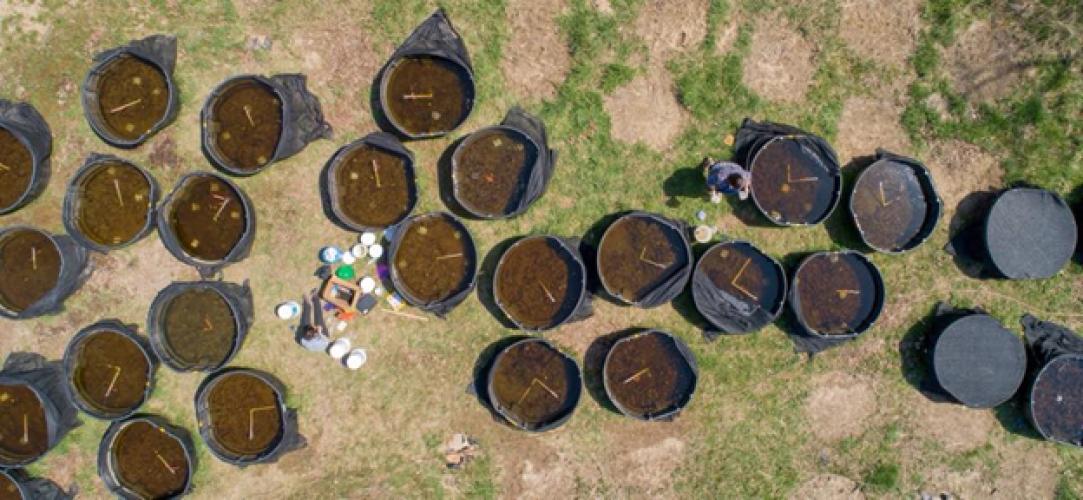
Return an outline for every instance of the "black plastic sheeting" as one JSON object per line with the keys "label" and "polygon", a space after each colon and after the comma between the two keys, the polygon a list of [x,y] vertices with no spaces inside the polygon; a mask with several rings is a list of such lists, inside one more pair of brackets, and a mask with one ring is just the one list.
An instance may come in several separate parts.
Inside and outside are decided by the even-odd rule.
{"label": "black plastic sheeting", "polygon": [[[606,354],[602,369],[602,380],[608,400],[623,414],[642,421],[673,421],[691,401],[698,385],[698,366],[694,355],[688,346],[681,340],[670,333],[659,330],[645,330],[625,336],[614,342]],[[621,343],[643,335],[661,335],[670,340],[686,362],[691,373],[691,386],[683,398],[670,408],[654,414],[643,414],[632,411],[622,406],[617,399],[613,397],[609,387],[608,380],[604,373],[608,371],[606,367],[615,348]]]}
{"label": "black plastic sheeting", "polygon": [[[685,251],[685,262],[684,266],[673,271],[671,275],[659,283],[639,301],[633,302],[626,299],[611,291],[602,277],[600,280],[605,291],[608,295],[623,303],[646,309],[658,307],[670,302],[683,292],[691,277],[695,261],[688,236],[688,229],[686,224],[680,221],[667,218],[657,214],[639,211],[633,211],[625,214],[613,221],[609,227],[626,218],[646,218],[657,222],[665,226],[680,240]],[[600,270],[601,251],[596,251],[596,269]],[[600,250],[605,239],[604,233],[596,250]]]}
{"label": "black plastic sheeting", "polygon": [[420,24],[396,50],[382,69],[378,78],[379,84],[379,94],[376,104],[378,104],[380,113],[386,120],[380,120],[380,125],[392,127],[388,131],[410,139],[416,139],[442,136],[461,125],[460,123],[444,132],[414,135],[402,129],[390,116],[386,111],[385,88],[389,71],[400,59],[410,56],[426,56],[442,58],[461,67],[469,78],[470,88],[464,105],[467,109],[463,121],[468,118],[474,104],[474,73],[465,43],[441,7]]}
{"label": "black plastic sheeting", "polygon": [[[473,237],[463,223],[455,216],[446,212],[432,212],[424,214],[416,215],[409,218],[395,228],[388,254],[388,263],[392,282],[397,292],[411,305],[421,310],[443,318],[468,297],[475,287],[477,282],[478,257],[475,243]],[[470,263],[470,268],[467,281],[459,291],[444,299],[431,302],[425,302],[411,295],[406,286],[402,283],[394,264],[396,254],[403,237],[414,222],[427,217],[445,217],[461,231],[466,237],[467,257]]]}
{"label": "black plastic sheeting", "polygon": [[1027,365],[1026,351],[1020,338],[1002,325],[993,317],[981,312],[951,309],[941,303],[934,318],[934,330],[928,340],[929,365],[937,386],[957,402],[972,408],[991,408],[1006,402],[1017,392],[1023,381]]}
{"label": "black plastic sheeting", "polygon": [[[276,162],[286,159],[300,152],[310,143],[317,140],[331,138],[333,133],[331,126],[325,120],[319,99],[307,89],[307,76],[300,74],[280,74],[269,77],[258,75],[241,75],[230,78],[218,85],[205,101],[201,114],[202,136],[202,149],[205,156],[212,165],[226,173],[236,176],[250,176],[261,172]],[[216,128],[212,124],[214,108],[219,98],[235,84],[252,80],[257,81],[271,88],[278,97],[282,107],[282,129],[273,157],[264,165],[256,169],[240,169],[230,164],[228,159],[221,155],[214,147],[213,137]]]}
{"label": "black plastic sheeting", "polygon": [[[76,172],[69,184],[63,203],[63,223],[67,232],[76,242],[90,250],[104,253],[129,246],[139,241],[145,237],[156,227],[156,206],[160,193],[160,188],[155,178],[145,169],[134,163],[112,155],[92,154],[87,157],[84,163]],[[80,195],[79,190],[84,178],[95,166],[105,162],[120,162],[133,167],[139,171],[148,182],[150,187],[148,205],[147,221],[143,229],[130,241],[118,246],[108,246],[97,243],[84,236],[79,227],[77,201]]]}
{"label": "black plastic sheeting", "polygon": [[[338,149],[334,155],[329,159],[321,173],[321,198],[325,215],[335,224],[349,231],[360,232],[382,230],[386,227],[371,227],[362,225],[350,220],[344,213],[338,201],[337,189],[336,172],[342,161],[358,147],[365,146],[379,149],[394,155],[402,157],[405,161],[404,166],[409,184],[409,208],[403,218],[404,220],[414,209],[418,200],[414,165],[415,161],[412,152],[394,135],[383,132],[375,132],[367,135]],[[398,224],[400,220],[390,226]]]}
{"label": "black plastic sheeting", "polygon": [[[62,360],[69,400],[77,408],[95,418],[106,420],[119,420],[133,415],[145,402],[153,390],[158,360],[153,353],[151,345],[147,339],[136,334],[136,325],[127,325],[115,319],[110,319],[97,322],[82,329],[71,340],[66,349]],[[139,404],[122,413],[116,414],[111,414],[103,412],[86,403],[74,385],[73,381],[76,374],[77,357],[83,341],[91,335],[103,331],[115,332],[126,337],[139,346],[148,364],[148,384],[144,391],[143,398]]]}
{"label": "black plastic sheeting", "polygon": [[[543,121],[518,107],[513,107],[507,114],[499,126],[487,127],[470,134],[459,143],[452,157],[452,177],[453,193],[456,203],[472,215],[484,219],[499,219],[515,217],[525,212],[535,201],[543,196],[554,173],[558,154],[548,146],[547,133]],[[505,213],[485,213],[465,202],[459,195],[459,178],[458,169],[460,153],[471,140],[471,136],[494,129],[509,129],[523,134],[534,148],[536,153],[534,163],[521,174],[525,181],[520,183],[520,190],[514,203]]]}
{"label": "black plastic sheeting", "polygon": [[[246,368],[227,368],[208,375],[196,391],[195,406],[200,435],[213,455],[224,462],[241,467],[256,464],[274,463],[286,453],[307,447],[307,440],[300,434],[297,411],[286,406],[287,391],[283,383],[271,374],[258,370]],[[259,378],[273,388],[277,398],[277,404],[282,420],[282,427],[276,443],[265,451],[257,455],[238,455],[223,448],[214,437],[211,425],[210,411],[206,400],[210,389],[218,378],[224,375],[242,373]]]}
{"label": "black plastic sheeting", "polygon": [[[508,247],[501,257],[493,274],[494,285],[493,285],[495,301],[506,317],[520,329],[531,332],[539,332],[554,329],[564,324],[585,320],[593,315],[592,297],[587,285],[587,271],[584,259],[579,249],[580,241],[576,239],[563,238],[554,236],[540,236],[525,238]],[[526,328],[509,315],[503,303],[499,300],[500,294],[496,291],[495,276],[497,276],[507,254],[515,245],[532,238],[543,238],[551,243],[559,246],[567,259],[574,263],[574,269],[570,274],[570,279],[575,280],[579,288],[578,297],[574,306],[562,309],[562,315],[554,320],[552,324],[540,329]]]}
{"label": "black plastic sheeting", "polygon": [[48,124],[33,106],[27,103],[18,103],[0,99],[0,128],[5,129],[21,141],[31,154],[33,166],[31,180],[27,189],[21,197],[11,205],[6,207],[0,207],[0,215],[11,213],[26,205],[40,195],[47,185],[51,174],[50,158],[52,150],[52,135]]}
{"label": "black plastic sheeting", "polygon": [[[173,77],[177,53],[177,41],[174,35],[154,35],[143,39],[131,41],[126,45],[102,52],[94,56],[94,63],[84,82],[81,93],[84,115],[92,130],[106,143],[119,148],[130,149],[138,146],[173,122],[179,110],[180,104],[179,92]],[[103,72],[115,59],[126,55],[133,56],[158,68],[164,74],[169,94],[169,99],[165,114],[160,121],[144,134],[133,140],[129,140],[114,136],[105,124],[101,114],[98,98],[98,85]]]}
{"label": "black plastic sheeting", "polygon": [[[719,334],[729,335],[751,333],[760,329],[777,319],[784,308],[787,288],[786,272],[780,263],[747,241],[734,240],[717,243],[705,252],[697,263],[692,278],[692,291],[694,303],[698,312],[712,325],[704,333],[711,340]],[[744,246],[768,261],[774,270],[779,287],[777,302],[771,308],[766,309],[755,303],[729,293],[716,285],[701,265],[705,258],[716,253],[721,248],[735,245]]]}
{"label": "black plastic sheeting", "polygon": [[126,500],[141,500],[145,497],[122,485],[118,475],[114,470],[112,453],[114,438],[128,425],[135,422],[144,421],[157,427],[178,441],[184,450],[188,463],[186,482],[184,490],[173,498],[180,498],[190,492],[193,486],[192,481],[197,465],[197,459],[193,441],[188,431],[181,427],[170,424],[164,417],[147,414],[141,414],[119,421],[113,422],[106,431],[99,445],[98,460],[98,474],[112,494]]}
{"label": "black plastic sheeting", "polygon": [[[195,267],[202,278],[207,279],[217,275],[221,269],[233,263],[239,262],[247,257],[255,240],[256,230],[256,212],[251,200],[245,192],[235,183],[223,176],[209,172],[194,172],[187,174],[178,181],[174,188],[162,201],[159,205],[157,215],[157,226],[160,239],[172,255],[183,263]],[[206,261],[194,257],[185,252],[171,226],[170,221],[173,199],[183,191],[189,181],[199,176],[208,176],[213,177],[229,186],[238,194],[243,206],[246,225],[244,234],[225,258],[217,261]]]}
{"label": "black plastic sheeting", "polygon": [[877,148],[874,165],[881,162],[891,162],[911,168],[921,185],[928,211],[919,232],[901,248],[893,249],[875,247],[868,241],[855,213],[851,197],[850,214],[864,243],[875,251],[887,253],[905,253],[919,246],[929,238],[937,226],[943,211],[943,203],[936,190],[934,181],[928,169],[923,163],[916,159],[896,154],[881,148]]}
{"label": "black plastic sheeting", "polygon": [[[800,303],[796,278],[796,274],[801,268],[800,263],[795,271],[788,294],[788,304],[798,324],[785,330],[786,335],[795,346],[795,352],[806,353],[812,356],[828,349],[842,345],[858,337],[873,325],[882,311],[886,297],[885,286],[881,275],[877,267],[863,255],[857,252],[847,250],[838,253],[852,254],[867,264],[871,270],[878,296],[873,309],[865,324],[849,335],[824,335],[811,331],[806,325],[805,320],[800,312]],[[818,254],[812,254],[805,258],[801,264],[806,260]]]}
{"label": "black plastic sheeting", "polygon": [[[71,430],[80,425],[77,416],[78,410],[68,402],[65,386],[65,379],[63,369],[59,361],[48,361],[40,354],[25,352],[15,352],[8,355],[0,372],[0,384],[9,385],[26,385],[36,393],[44,408],[47,428],[47,453]],[[0,456],[0,468],[24,466],[35,461],[42,456],[37,456],[29,459],[12,461]]]}
{"label": "black plastic sheeting", "polygon": [[[530,432],[544,432],[560,427],[572,417],[577,407],[582,394],[583,384],[580,367],[576,360],[559,350],[548,341],[544,339],[533,337],[526,337],[511,343],[501,349],[494,357],[489,367],[486,376],[486,393],[493,410],[507,423],[519,429]],[[551,421],[533,425],[522,422],[518,422],[509,416],[508,409],[503,407],[497,400],[493,386],[493,371],[505,353],[514,347],[527,342],[536,342],[541,343],[560,354],[566,364],[566,372],[575,376],[568,379],[568,387],[570,400],[568,403],[569,409],[561,415]]]}
{"label": "black plastic sheeting", "polygon": [[[746,117],[735,134],[734,147],[734,161],[750,170],[757,154],[767,143],[776,138],[790,136],[801,144],[803,148],[820,159],[823,164],[837,181],[830,208],[818,220],[811,220],[801,225],[816,225],[827,219],[835,209],[841,196],[842,185],[840,164],[834,149],[822,138],[793,126],[766,121],[758,122]],[[763,216],[775,224],[780,224],[770,217],[757,203],[756,206]]]}
{"label": "black plastic sheeting", "polygon": [[991,267],[1008,279],[1042,279],[1054,276],[1067,264],[1074,252],[1078,230],[1071,209],[1061,197],[1049,191],[1032,188],[1014,188],[1001,193],[985,218],[983,238]]}
{"label": "black plastic sheeting", "polygon": [[40,478],[32,478],[25,470],[19,469],[4,470],[0,468],[0,476],[5,476],[15,484],[20,498],[28,500],[69,500],[75,498],[75,490],[70,493],[65,491],[59,485],[48,479]]}
{"label": "black plastic sheeting", "polygon": [[[1057,412],[1061,414],[1061,422],[1044,422],[1035,416],[1036,399],[1041,398],[1036,388],[1045,377],[1065,378],[1058,372],[1066,368],[1073,368],[1078,372],[1083,370],[1083,339],[1076,333],[1061,325],[1044,321],[1028,314],[1020,320],[1033,362],[1034,369],[1031,377],[1026,408],[1028,417],[1035,429],[1046,439],[1083,448],[1083,397],[1078,389],[1063,400],[1057,396],[1058,406]],[[1069,384],[1078,388],[1078,380],[1073,379]],[[1060,386],[1066,386],[1062,380]]]}
{"label": "black plastic sheeting", "polygon": [[71,237],[67,235],[54,235],[44,231],[26,226],[15,226],[0,229],[0,242],[11,231],[26,229],[30,229],[41,232],[49,237],[57,247],[60,255],[61,263],[60,274],[55,287],[43,297],[29,307],[19,312],[9,309],[0,303],[0,316],[13,319],[28,319],[62,311],[64,301],[80,288],[89,277],[92,271],[92,267],[88,261],[88,252]]}
{"label": "black plastic sheeting", "polygon": [[[214,371],[227,364],[241,348],[254,318],[254,309],[252,291],[247,281],[241,285],[218,281],[198,281],[196,282],[174,282],[158,293],[151,305],[147,319],[148,335],[153,352],[165,365],[178,372],[193,371]],[[191,364],[179,359],[172,354],[165,338],[164,320],[168,307],[177,296],[192,289],[209,289],[219,293],[229,306],[233,314],[236,334],[231,351],[223,360],[212,365]]]}

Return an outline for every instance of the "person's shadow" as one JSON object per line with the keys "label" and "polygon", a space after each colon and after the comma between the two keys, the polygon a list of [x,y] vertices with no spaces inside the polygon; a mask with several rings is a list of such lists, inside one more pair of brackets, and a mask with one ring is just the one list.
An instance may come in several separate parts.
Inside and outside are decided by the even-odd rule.
{"label": "person's shadow", "polygon": [[706,196],[706,180],[702,168],[697,166],[678,169],[665,180],[663,184],[663,191],[667,198],[666,205],[675,208],[680,206],[680,198],[704,199]]}

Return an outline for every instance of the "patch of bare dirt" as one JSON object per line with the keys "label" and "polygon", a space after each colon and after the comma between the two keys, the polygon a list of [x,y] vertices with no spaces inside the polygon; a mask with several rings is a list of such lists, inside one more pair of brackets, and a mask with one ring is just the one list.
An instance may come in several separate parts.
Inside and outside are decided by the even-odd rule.
{"label": "patch of bare dirt", "polygon": [[993,18],[993,20],[978,20],[957,34],[955,42],[946,49],[944,60],[953,88],[964,95],[971,102],[993,101],[1008,96],[1016,88],[1029,68],[1026,38],[1014,24]]}
{"label": "patch of bare dirt", "polygon": [[614,139],[627,143],[642,143],[656,151],[663,151],[669,148],[680,134],[688,118],[688,113],[677,100],[674,84],[668,71],[662,68],[655,68],[644,75],[640,75],[629,83],[617,89],[611,94],[604,97],[604,106],[611,119],[611,134]]}
{"label": "patch of bare dirt", "polygon": [[938,192],[943,200],[947,219],[954,213],[957,206],[968,194],[976,191],[994,189],[1002,187],[1003,170],[996,158],[976,145],[957,140],[946,140],[932,143],[925,163],[932,175]]}
{"label": "patch of bare dirt", "polygon": [[865,500],[865,496],[856,482],[846,477],[833,474],[822,474],[813,477],[800,486],[787,497],[791,500]]}
{"label": "patch of bare dirt", "polygon": [[743,83],[754,92],[771,101],[793,102],[802,100],[812,83],[816,68],[816,49],[813,43],[805,38],[800,32],[785,19],[776,14],[758,17],[755,24],[749,54],[744,61]]}
{"label": "patch of bare dirt", "polygon": [[571,58],[567,44],[560,32],[557,19],[566,6],[565,0],[513,0],[505,7],[510,38],[504,46],[504,56],[501,66],[504,77],[511,91],[521,99],[552,98],[571,67]]}
{"label": "patch of bare dirt", "polygon": [[841,372],[832,372],[819,377],[812,385],[813,387],[806,401],[805,411],[813,434],[819,439],[825,441],[835,441],[845,437],[859,435],[865,431],[871,418],[875,412],[877,405],[875,393],[870,382],[853,375]]}
{"label": "patch of bare dirt", "polygon": [[198,280],[197,272],[174,258],[158,240],[156,236],[152,234],[130,247],[104,255],[94,257],[95,272],[84,286],[83,294],[101,297],[103,303],[115,300],[127,302],[138,302],[146,310],[158,292],[176,280]]}
{"label": "patch of bare dirt", "polygon": [[962,471],[956,471],[943,466],[939,466],[931,471],[923,472],[924,481],[921,487],[921,491],[930,495],[940,495],[945,494],[960,498],[989,498],[994,488],[983,477],[982,469],[970,469]]}
{"label": "patch of bare dirt", "polygon": [[719,23],[715,35],[715,52],[720,55],[728,52],[736,41],[739,35],[740,29],[740,22],[736,16],[731,15],[726,21]]}
{"label": "patch of bare dirt", "polygon": [[11,20],[15,22],[4,22],[5,33],[10,34],[22,33],[27,34],[32,33],[37,35],[39,39],[50,31],[51,27],[40,19],[43,6],[42,1],[6,1],[0,3],[0,20],[7,21]]}
{"label": "patch of bare dirt", "polygon": [[641,8],[634,24],[635,33],[642,38],[647,45],[652,63],[663,62],[674,54],[694,47],[705,39],[707,28],[706,20],[709,4],[707,0],[687,0],[683,1],[661,0],[648,0]]}
{"label": "patch of bare dirt", "polygon": [[153,139],[154,144],[148,156],[149,166],[156,168],[168,170],[172,170],[179,167],[179,157],[177,151],[177,144],[171,135],[163,135],[160,137]]}
{"label": "patch of bare dirt", "polygon": [[918,0],[896,0],[889,2],[877,0],[843,0],[840,4],[841,11],[840,36],[847,45],[861,57],[901,68],[916,46],[916,39],[921,27],[920,17],[922,2]]}
{"label": "patch of bare dirt", "polygon": [[609,0],[591,0],[591,4],[595,9],[604,14],[613,14],[613,9]]}
{"label": "patch of bare dirt", "polygon": [[632,450],[620,456],[617,460],[617,466],[615,472],[622,475],[621,486],[632,489],[638,494],[649,495],[652,499],[672,495],[673,474],[683,461],[686,446],[685,442],[674,437],[667,437],[655,444]]}
{"label": "patch of bare dirt", "polygon": [[910,408],[914,411],[914,417],[911,421],[914,427],[914,432],[928,440],[937,443],[949,452],[961,452],[973,450],[989,442],[990,436],[999,425],[990,410],[982,409],[973,409],[954,403],[941,403],[933,402],[913,392]]}
{"label": "patch of bare dirt", "polygon": [[1019,440],[1007,447],[1000,456],[1001,460],[995,478],[992,497],[1000,499],[1041,498],[1053,498],[1059,476],[1059,469],[1055,456],[1055,449],[1047,443],[1037,442],[1027,442]]}
{"label": "patch of bare dirt", "polygon": [[838,122],[838,134],[834,145],[841,162],[846,163],[853,157],[873,155],[877,148],[884,148],[895,153],[906,154],[911,147],[908,136],[899,121],[903,108],[889,98],[856,96],[848,98],[844,103],[841,115]]}

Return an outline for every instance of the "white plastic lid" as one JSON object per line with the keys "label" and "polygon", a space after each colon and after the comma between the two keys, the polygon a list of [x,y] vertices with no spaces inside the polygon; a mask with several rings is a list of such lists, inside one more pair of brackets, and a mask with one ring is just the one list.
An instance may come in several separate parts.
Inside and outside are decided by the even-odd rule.
{"label": "white plastic lid", "polygon": [[351,249],[351,254],[356,258],[362,258],[367,255],[368,251],[367,246],[359,243],[354,245]]}
{"label": "white plastic lid", "polygon": [[365,232],[361,234],[360,239],[361,244],[366,246],[370,246],[376,243],[377,239],[377,235],[372,232]]}
{"label": "white plastic lid", "polygon": [[366,276],[359,281],[359,285],[363,293],[371,293],[376,287],[376,282],[373,278]]}
{"label": "white plastic lid", "polygon": [[376,259],[380,258],[383,254],[384,250],[382,246],[383,245],[375,244],[370,246],[368,251],[369,255],[372,259]]}
{"label": "white plastic lid", "polygon": [[345,363],[346,367],[352,370],[356,370],[363,366],[367,361],[367,354],[365,350],[359,348],[352,351],[349,354],[345,359]]}
{"label": "white plastic lid", "polygon": [[351,253],[344,253],[341,257],[342,264],[351,265],[356,262],[355,256]]}
{"label": "white plastic lid", "polygon": [[341,338],[334,341],[330,346],[327,353],[334,359],[338,360],[343,358],[349,351],[350,347],[349,339]]}
{"label": "white plastic lid", "polygon": [[300,313],[300,306],[297,302],[289,301],[278,305],[275,310],[277,317],[282,320],[288,320],[293,318]]}

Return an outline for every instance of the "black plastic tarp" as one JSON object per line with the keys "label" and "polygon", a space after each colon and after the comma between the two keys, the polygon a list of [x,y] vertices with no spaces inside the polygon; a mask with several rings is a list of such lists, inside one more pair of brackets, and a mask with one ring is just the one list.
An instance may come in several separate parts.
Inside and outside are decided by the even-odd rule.
{"label": "black plastic tarp", "polygon": [[1027,359],[1023,343],[1017,335],[1008,330],[994,318],[982,312],[952,309],[941,303],[934,319],[934,329],[928,339],[929,366],[937,387],[956,401],[971,408],[991,408],[999,405],[1010,399],[1018,390],[1026,373]]}
{"label": "black plastic tarp", "polygon": [[[149,340],[136,334],[136,326],[125,324],[115,318],[97,322],[82,329],[72,338],[65,351],[62,362],[69,399],[74,406],[93,417],[106,420],[117,420],[129,417],[139,409],[153,391],[158,360],[153,353]],[[133,341],[141,350],[148,364],[148,382],[141,403],[121,414],[108,414],[86,403],[73,383],[76,373],[78,357],[82,342],[88,337],[102,331],[115,332]]]}
{"label": "black plastic tarp", "polygon": [[[1032,359],[1032,368],[1028,387],[1027,416],[1041,435],[1047,439],[1077,446],[1083,446],[1083,392],[1079,388],[1078,374],[1083,371],[1083,337],[1064,326],[1044,321],[1028,314],[1022,317],[1021,322]],[[1069,394],[1039,394],[1039,384],[1058,387]],[[1044,401],[1046,406],[1041,412],[1044,417],[1038,416],[1038,405]],[[1056,402],[1054,407],[1048,404],[1051,399]],[[1042,380],[1050,377],[1048,383]]]}
{"label": "black plastic tarp", "polygon": [[[252,291],[247,281],[240,285],[221,281],[199,281],[195,282],[174,282],[158,293],[151,305],[147,319],[149,341],[155,356],[167,366],[176,371],[211,371],[219,369],[230,361],[242,347],[246,336],[254,318],[254,309]],[[192,289],[208,289],[217,292],[228,304],[233,314],[236,334],[231,351],[223,360],[212,365],[191,364],[178,358],[170,351],[164,329],[165,316],[169,306],[176,297]]]}
{"label": "black plastic tarp", "polygon": [[[209,162],[217,168],[231,175],[238,176],[252,176],[264,170],[276,162],[286,159],[298,153],[314,140],[331,138],[333,132],[331,126],[325,121],[319,99],[307,89],[307,77],[302,74],[279,74],[269,77],[258,75],[242,75],[233,77],[219,84],[206,100],[201,113],[202,135],[202,149]],[[278,97],[282,105],[282,124],[281,133],[273,156],[267,163],[256,169],[241,169],[234,166],[214,148],[213,135],[216,129],[212,124],[214,109],[219,98],[235,84],[251,80],[255,80],[271,88]]]}
{"label": "black plastic tarp", "polygon": [[1007,190],[999,195],[985,218],[983,238],[990,266],[1008,279],[1042,279],[1054,276],[1067,264],[1075,250],[1078,230],[1071,209],[1063,199],[1055,193],[1040,189],[1019,187]]}
{"label": "black plastic tarp", "polygon": [[499,219],[515,217],[525,212],[535,201],[543,196],[555,171],[557,152],[549,148],[545,125],[541,120],[516,106],[509,110],[499,127],[492,127],[479,130],[475,134],[496,128],[510,129],[521,133],[531,140],[537,151],[533,164],[529,165],[521,175],[521,179],[525,179],[513,205],[504,213],[485,213],[465,202],[458,195],[458,177],[459,153],[464,145],[469,143],[470,135],[462,140],[452,158],[452,177],[456,202],[473,216],[486,219]]}
{"label": "black plastic tarp", "polygon": [[49,479],[41,478],[33,478],[24,469],[18,469],[4,470],[0,469],[0,475],[5,476],[15,484],[20,498],[28,500],[69,500],[75,498],[75,491],[68,493],[60,486]]}
{"label": "black plastic tarp", "polygon": [[[227,463],[241,467],[256,464],[275,463],[283,454],[307,447],[307,440],[300,433],[297,413],[295,409],[286,407],[287,394],[285,385],[271,374],[258,370],[246,368],[226,368],[208,375],[198,388],[194,400],[200,435],[212,453],[219,459]],[[210,389],[217,379],[225,375],[242,373],[256,377],[271,386],[278,399],[277,405],[282,417],[282,427],[276,443],[265,451],[257,455],[238,455],[222,447],[214,437],[211,422],[210,408],[207,399]]]}
{"label": "black plastic tarp", "polygon": [[40,231],[51,239],[59,251],[61,263],[59,275],[56,286],[44,296],[26,309],[17,312],[0,304],[0,316],[15,319],[27,319],[55,313],[62,311],[64,301],[80,288],[89,277],[92,271],[92,267],[89,263],[87,250],[81,246],[71,237],[67,235],[54,235],[39,229],[21,226],[0,229],[0,242],[4,239],[9,232],[26,229]]}
{"label": "black plastic tarp", "polygon": [[881,148],[877,148],[875,156],[875,164],[881,162],[889,162],[899,164],[909,168],[913,171],[921,186],[927,208],[925,219],[916,235],[902,247],[898,249],[877,248],[869,242],[857,221],[852,197],[850,203],[850,214],[864,243],[871,248],[877,251],[889,253],[904,253],[917,247],[926,241],[935,229],[943,211],[943,204],[936,190],[934,181],[927,167],[917,159],[893,153]]}
{"label": "black plastic tarp", "polygon": [[416,178],[414,166],[414,156],[396,136],[385,132],[375,132],[367,135],[338,149],[334,155],[328,160],[321,173],[321,199],[325,215],[337,225],[349,231],[360,232],[380,230],[385,228],[379,227],[367,227],[351,221],[349,217],[345,216],[337,194],[337,183],[335,172],[340,164],[358,147],[365,146],[376,148],[401,157],[405,160],[404,165],[409,186],[409,205],[406,216],[413,211],[417,202],[417,195]]}
{"label": "black plastic tarp", "polygon": [[704,257],[711,255],[714,248],[723,245],[743,245],[751,249],[772,263],[779,283],[779,297],[774,307],[767,310],[758,304],[732,294],[717,286],[701,265],[703,256],[697,264],[692,277],[692,291],[694,303],[698,311],[710,324],[705,333],[708,338],[712,338],[718,334],[743,334],[757,331],[778,318],[784,307],[787,285],[785,270],[779,262],[764,253],[749,242],[736,240],[719,243],[704,253]]}
{"label": "black plastic tarp", "polygon": [[[384,130],[412,139],[441,136],[451,131],[433,134],[412,135],[402,129],[389,118],[384,100],[383,86],[387,76],[388,69],[401,58],[412,56],[425,56],[438,57],[452,62],[463,68],[470,81],[470,88],[464,104],[467,110],[464,120],[468,117],[474,103],[474,81],[472,64],[465,44],[442,8],[436,11],[413,31],[394,52],[380,72],[379,81],[379,96],[376,102],[384,119],[379,121]],[[388,126],[392,130],[386,130]]]}
{"label": "black plastic tarp", "polygon": [[[680,221],[667,218],[657,214],[640,211],[633,211],[625,214],[614,221],[609,227],[627,217],[634,217],[650,219],[666,227],[673,235],[679,239],[684,250],[684,265],[672,271],[670,275],[657,284],[638,301],[632,302],[615,294],[606,287],[603,278],[602,284],[607,294],[623,302],[645,309],[655,308],[670,302],[684,290],[691,277],[695,261],[688,236],[688,229],[686,224]],[[600,261],[601,257],[600,251],[596,251],[597,258],[595,264],[597,269],[601,269]],[[598,250],[603,245],[599,241]],[[604,241],[604,233],[601,240]]]}
{"label": "black plastic tarp", "polygon": [[[0,385],[27,385],[36,393],[44,408],[47,431],[47,453],[71,430],[80,425],[77,416],[78,410],[68,400],[65,385],[65,379],[63,369],[59,361],[48,361],[39,354],[27,352],[13,352],[7,356],[0,374]],[[25,460],[11,461],[0,456],[0,468],[24,466],[39,459],[41,455]]]}
{"label": "black plastic tarp", "polygon": [[[157,214],[157,225],[159,236],[162,242],[174,257],[186,264],[195,267],[202,278],[207,279],[217,275],[221,269],[233,263],[239,262],[247,257],[255,240],[256,230],[256,213],[250,198],[239,186],[226,177],[209,172],[193,172],[187,174],[178,181],[173,190],[160,202]],[[172,228],[170,221],[174,198],[183,192],[189,181],[199,176],[210,176],[228,185],[238,194],[244,209],[243,213],[245,220],[245,231],[235,246],[224,259],[217,261],[205,261],[191,256],[184,250]]]}
{"label": "black plastic tarp", "polygon": [[[556,318],[552,324],[542,329],[536,329],[526,328],[508,315],[505,307],[495,293],[495,282],[493,287],[495,301],[510,321],[522,330],[534,332],[553,329],[567,323],[581,321],[587,319],[593,315],[592,297],[587,285],[587,271],[584,259],[579,249],[580,240],[571,238],[563,238],[555,236],[543,236],[546,240],[559,246],[571,260],[575,268],[569,273],[569,277],[579,289],[579,296],[574,306],[562,310],[560,317]],[[497,265],[497,271],[494,275],[494,280],[504,259],[511,247],[509,247],[501,257]]]}
{"label": "black plastic tarp", "polygon": [[[82,89],[82,100],[84,115],[92,130],[105,142],[115,147],[127,149],[134,148],[173,122],[179,110],[180,104],[179,94],[173,76],[177,53],[177,41],[174,35],[154,35],[143,39],[131,41],[125,45],[102,52],[94,56],[94,63],[84,82]],[[169,94],[169,99],[165,114],[160,121],[144,134],[133,140],[129,140],[114,136],[103,122],[98,98],[98,85],[104,70],[117,58],[127,55],[134,56],[158,68],[164,74]]]}
{"label": "black plastic tarp", "polygon": [[[106,253],[110,251],[129,246],[139,241],[152,231],[156,224],[156,207],[157,201],[160,196],[160,189],[156,180],[147,170],[131,162],[112,155],[91,153],[87,158],[82,166],[77,170],[69,184],[63,203],[63,221],[66,231],[77,242],[90,250]],[[82,234],[79,223],[77,203],[81,193],[79,192],[87,174],[97,165],[106,162],[112,163],[117,162],[124,163],[138,170],[149,183],[147,222],[142,230],[129,241],[119,246],[105,246],[91,240]]]}
{"label": "black plastic tarp", "polygon": [[188,461],[187,474],[184,490],[173,498],[180,498],[190,492],[193,486],[192,481],[197,465],[197,458],[193,441],[188,431],[182,427],[172,425],[164,417],[147,414],[141,414],[119,421],[113,422],[106,431],[100,443],[97,462],[98,474],[110,492],[125,500],[141,500],[146,497],[122,485],[118,474],[114,471],[112,455],[114,439],[128,425],[134,422],[146,422],[157,427],[178,441],[183,449]]}
{"label": "black plastic tarp", "polygon": [[[395,227],[388,255],[388,261],[391,271],[390,276],[395,289],[408,303],[421,310],[443,318],[470,295],[476,286],[477,278],[478,259],[476,247],[473,237],[462,222],[452,214],[445,212],[432,212],[409,217],[402,223]],[[462,234],[466,236],[464,243],[467,249],[469,267],[467,281],[459,291],[444,299],[431,302],[425,302],[411,295],[399,277],[394,264],[396,254],[403,237],[414,222],[425,217],[445,217],[453,224],[457,226]]]}
{"label": "black plastic tarp", "polygon": [[33,106],[27,103],[18,103],[0,99],[0,128],[5,129],[21,141],[31,154],[33,165],[31,179],[27,189],[19,199],[9,206],[5,207],[0,206],[0,215],[8,214],[24,206],[40,195],[47,185],[51,174],[50,158],[52,150],[52,137],[50,129],[46,121]]}

